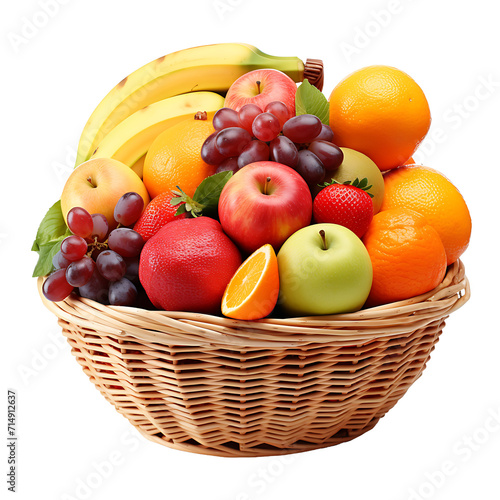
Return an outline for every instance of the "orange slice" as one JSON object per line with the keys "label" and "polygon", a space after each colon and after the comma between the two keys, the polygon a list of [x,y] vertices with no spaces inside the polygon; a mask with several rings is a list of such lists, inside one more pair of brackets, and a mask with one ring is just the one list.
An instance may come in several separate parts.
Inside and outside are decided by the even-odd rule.
{"label": "orange slice", "polygon": [[264,318],[272,312],[277,302],[279,290],[279,278],[277,258],[273,248],[270,244],[265,244],[249,256],[241,265],[231,279],[225,290],[222,300],[221,308],[224,315],[231,318],[243,320],[254,320]]}

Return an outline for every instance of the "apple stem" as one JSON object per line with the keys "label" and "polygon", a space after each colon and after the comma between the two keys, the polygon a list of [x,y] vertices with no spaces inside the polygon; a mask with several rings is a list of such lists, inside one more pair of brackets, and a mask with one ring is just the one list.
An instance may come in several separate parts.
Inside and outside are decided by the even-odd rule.
{"label": "apple stem", "polygon": [[261,81],[256,81],[258,93],[259,95],[261,92],[260,87]]}
{"label": "apple stem", "polygon": [[267,190],[268,192],[268,185],[271,180],[271,177],[267,177],[266,180],[264,187],[264,194],[266,195],[268,194]]}
{"label": "apple stem", "polygon": [[97,186],[92,182],[92,178],[89,176],[87,179],[87,180],[94,189]]}
{"label": "apple stem", "polygon": [[326,235],[324,230],[322,228],[319,232],[321,238],[323,243],[323,249],[326,250],[327,250]]}

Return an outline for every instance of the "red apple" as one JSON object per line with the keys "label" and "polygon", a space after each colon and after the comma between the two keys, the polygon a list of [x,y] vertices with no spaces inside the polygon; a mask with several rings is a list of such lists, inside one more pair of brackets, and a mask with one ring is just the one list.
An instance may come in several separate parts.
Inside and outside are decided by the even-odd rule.
{"label": "red apple", "polygon": [[271,102],[276,101],[282,101],[288,108],[290,113],[290,117],[295,116],[295,96],[297,88],[296,83],[287,75],[277,70],[271,69],[259,69],[247,73],[238,78],[231,86],[226,95],[224,105],[237,111],[245,104],[252,103],[258,105],[263,112],[266,106]]}
{"label": "red apple", "polygon": [[244,251],[250,253],[269,242],[277,252],[288,237],[299,229],[310,224],[312,213],[312,198],[307,183],[294,169],[282,164],[269,161],[261,161],[249,164],[234,174],[224,187],[219,200],[219,216],[223,231]]}

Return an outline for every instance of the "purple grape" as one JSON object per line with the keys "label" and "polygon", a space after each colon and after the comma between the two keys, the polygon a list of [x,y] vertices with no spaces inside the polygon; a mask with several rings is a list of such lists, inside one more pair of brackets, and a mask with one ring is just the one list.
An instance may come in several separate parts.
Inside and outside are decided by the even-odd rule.
{"label": "purple grape", "polygon": [[308,150],[314,153],[319,159],[322,163],[326,170],[335,170],[342,164],[344,155],[341,149],[334,144],[330,142],[322,140],[315,140],[309,144]]}
{"label": "purple grape", "polygon": [[111,283],[109,289],[109,301],[111,305],[130,306],[134,304],[137,297],[137,289],[133,283],[125,277],[120,280]]}
{"label": "purple grape", "polygon": [[224,107],[218,110],[214,115],[212,123],[215,130],[218,131],[231,127],[241,127],[241,125],[238,114],[235,110],[230,108]]}
{"label": "purple grape", "polygon": [[329,125],[323,124],[322,125],[322,129],[319,135],[314,138],[314,140],[324,140],[330,142],[332,142],[334,135],[333,131]]}
{"label": "purple grape", "polygon": [[124,277],[126,270],[126,263],[123,257],[114,251],[110,250],[104,250],[97,258],[96,263],[99,273],[106,279],[110,281],[117,281]]}
{"label": "purple grape", "polygon": [[60,250],[52,257],[52,265],[55,270],[63,268],[59,264],[59,260]]}
{"label": "purple grape", "polygon": [[128,192],[121,197],[116,204],[114,210],[114,218],[116,221],[124,226],[129,226],[135,223],[139,218],[142,213],[144,206],[144,200],[137,192]]}
{"label": "purple grape", "polygon": [[264,111],[257,105],[252,103],[249,103],[244,105],[239,109],[238,114],[241,125],[241,127],[248,131],[252,135],[252,126],[254,119]]}
{"label": "purple grape", "polygon": [[295,145],[288,137],[284,136],[279,136],[272,141],[269,146],[271,160],[288,166],[292,168],[296,167],[298,160],[298,151]]}
{"label": "purple grape", "polygon": [[93,226],[92,218],[88,211],[83,208],[79,207],[74,207],[68,212],[67,217],[67,222],[68,226],[72,233],[83,238],[87,238],[91,235]]}
{"label": "purple grape", "polygon": [[134,257],[140,254],[141,249],[144,245],[144,241],[141,235],[132,229],[126,228],[116,228],[109,234],[108,243],[109,249],[113,250],[123,257]]}
{"label": "purple grape", "polygon": [[231,171],[235,173],[239,170],[238,161],[238,157],[229,157],[231,158],[226,158],[217,168],[215,172],[216,173],[224,172],[227,171]]}
{"label": "purple grape", "polygon": [[290,112],[288,106],[281,101],[273,101],[268,103],[264,111],[272,114],[277,117],[280,123],[280,131],[286,121],[290,118]]}
{"label": "purple grape", "polygon": [[292,142],[300,144],[310,142],[318,136],[322,130],[322,122],[318,117],[308,114],[302,114],[304,115],[299,115],[292,118],[285,123],[283,127],[283,134],[289,138]]}
{"label": "purple grape", "polygon": [[63,269],[67,268],[71,261],[67,260],[62,254],[60,249],[54,256],[52,260],[53,265],[55,269]]}
{"label": "purple grape", "polygon": [[216,142],[215,142],[218,132],[216,131],[209,136],[204,142],[201,149],[201,157],[204,162],[210,165],[219,165],[226,157],[221,154],[216,147]]}
{"label": "purple grape", "polygon": [[69,284],[66,279],[66,269],[58,269],[48,276],[44,282],[42,287],[42,291],[44,295],[48,300],[56,302],[61,301],[68,297],[71,293],[73,291],[74,287]]}
{"label": "purple grape", "polygon": [[129,280],[134,283],[139,283],[139,271],[140,257],[126,257],[122,259],[124,259],[126,266],[125,276]]}
{"label": "purple grape", "polygon": [[66,279],[69,284],[74,287],[79,287],[85,285],[90,279],[93,273],[95,265],[94,261],[88,256],[84,256],[83,258],[77,261],[72,261],[66,269]]}
{"label": "purple grape", "polygon": [[237,164],[239,168],[241,168],[251,163],[259,161],[264,161],[269,160],[269,147],[266,143],[259,140],[253,140],[247,144],[242,152],[239,156],[237,160]]}
{"label": "purple grape", "polygon": [[325,168],[317,156],[309,150],[301,150],[298,154],[298,162],[296,168],[296,170],[310,186],[318,184],[322,182],[325,176]]}
{"label": "purple grape", "polygon": [[277,137],[281,130],[281,125],[279,119],[275,115],[268,112],[264,112],[257,116],[253,122],[252,129],[253,136],[254,136],[259,140],[266,142],[272,141],[273,139]]}
{"label": "purple grape", "polygon": [[80,259],[86,254],[87,250],[87,243],[81,236],[72,235],[67,237],[62,241],[60,250],[61,254],[66,260],[71,261],[75,261]]}
{"label": "purple grape", "polygon": [[109,229],[109,225],[106,217],[102,214],[96,213],[97,214],[92,214],[93,226],[91,237],[92,241],[94,241],[96,237],[98,242],[104,242],[108,234]]}
{"label": "purple grape", "polygon": [[238,127],[229,127],[218,132],[215,141],[218,152],[226,157],[240,156],[239,155],[247,144],[253,139],[249,132],[242,128]]}
{"label": "purple grape", "polygon": [[108,297],[109,281],[102,277],[95,266],[94,271],[89,281],[85,285],[78,288],[79,293],[81,297],[87,298],[98,302],[102,304],[108,304],[109,302]]}

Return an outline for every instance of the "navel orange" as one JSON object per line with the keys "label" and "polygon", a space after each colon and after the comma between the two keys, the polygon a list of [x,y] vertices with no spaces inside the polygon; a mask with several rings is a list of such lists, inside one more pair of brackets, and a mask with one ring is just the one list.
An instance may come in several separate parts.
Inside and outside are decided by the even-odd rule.
{"label": "navel orange", "polygon": [[389,66],[377,65],[363,68],[349,75],[334,88],[330,96],[330,114],[329,123],[334,133],[334,141],[337,145],[353,149],[366,155],[373,160],[382,171],[394,168],[404,164],[412,155],[429,130],[431,119],[428,102],[422,90],[416,82],[404,72]]}

